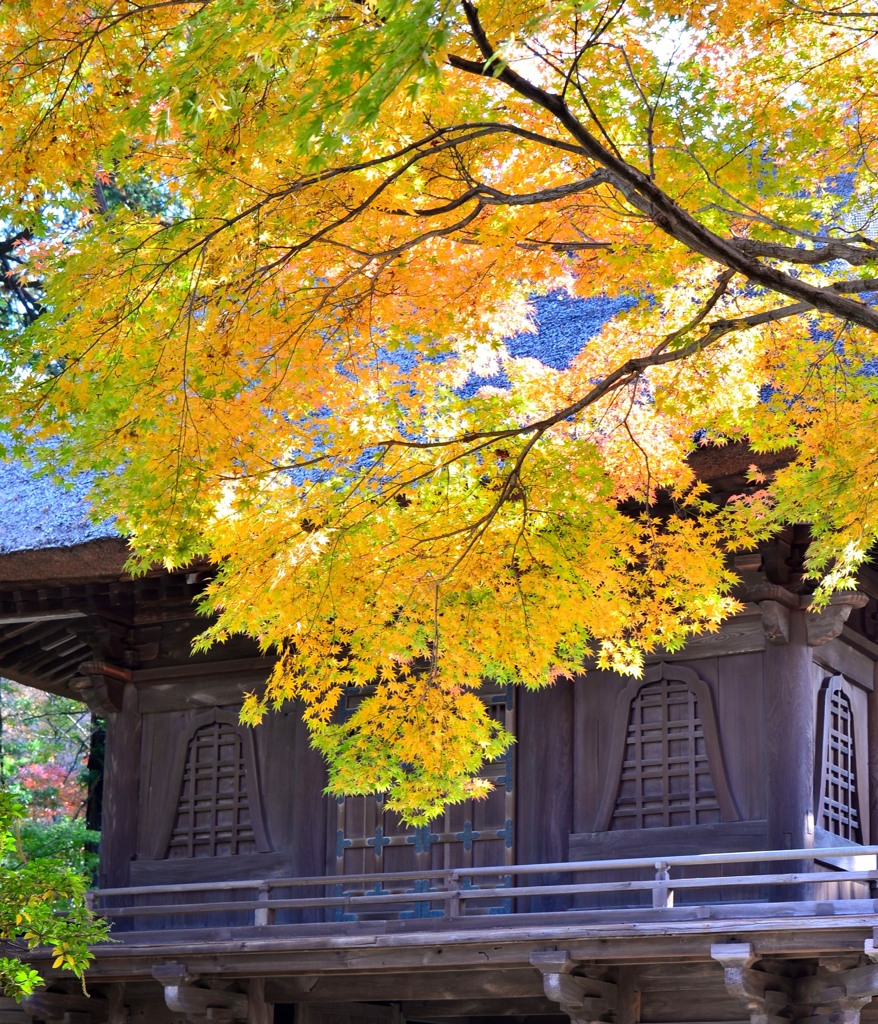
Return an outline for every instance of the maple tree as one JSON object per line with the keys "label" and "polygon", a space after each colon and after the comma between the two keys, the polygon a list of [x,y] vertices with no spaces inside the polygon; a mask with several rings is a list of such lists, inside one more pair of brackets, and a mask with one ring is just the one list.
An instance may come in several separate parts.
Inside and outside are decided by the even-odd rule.
{"label": "maple tree", "polygon": [[[94,469],[95,514],[117,513],[140,565],[209,556],[218,568],[203,605],[217,616],[203,643],[245,631],[280,656],[265,693],[247,698],[244,715],[255,722],[268,706],[298,696],[336,792],[383,790],[410,820],[425,821],[443,803],[481,791],[475,772],[507,743],[474,694],[482,677],[538,687],[594,657],[598,665],[637,673],[645,650],[678,648],[690,634],[715,627],[735,606],[726,555],[793,521],[811,524],[809,567],[823,596],[848,585],[878,534],[874,361],[878,342],[875,141],[878,128],[875,14],[862,2],[747,0],[726,6],[667,0],[92,0],[6,0],[0,11],[0,219],[18,239],[5,280],[10,308],[31,322],[4,340],[2,410],[20,457],[34,436],[53,439],[58,465]],[[510,354],[503,339],[533,327],[531,296],[552,291],[633,300],[562,367]],[[744,501],[713,505],[686,460],[695,442],[746,439],[755,452],[794,448],[790,463]],[[333,716],[345,686],[375,687],[344,723]],[[41,315],[28,315],[14,291],[33,282]],[[500,369],[507,386],[477,386]]]}
{"label": "maple tree", "polygon": [[81,979],[93,955],[88,946],[107,938],[108,928],[106,922],[96,918],[86,902],[88,878],[54,856],[30,857],[22,848],[19,823],[26,811],[9,793],[0,792],[0,955],[0,994],[20,1000],[43,983],[40,973],[21,959],[24,953],[38,946],[48,946],[52,951],[54,967],[69,971]]}

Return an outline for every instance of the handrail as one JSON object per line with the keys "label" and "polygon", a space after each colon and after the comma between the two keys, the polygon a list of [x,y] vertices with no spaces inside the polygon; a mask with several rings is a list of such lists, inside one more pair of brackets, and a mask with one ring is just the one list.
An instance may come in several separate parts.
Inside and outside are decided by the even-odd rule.
{"label": "handrail", "polygon": [[[369,910],[385,907],[389,913],[397,913],[403,904],[439,908],[437,912],[450,920],[465,915],[469,901],[505,900],[543,896],[586,896],[604,893],[651,893],[655,910],[673,907],[673,891],[801,885],[855,881],[878,882],[878,862],[869,869],[840,867],[832,870],[813,869],[809,871],[753,872],[728,876],[705,875],[673,879],[669,876],[672,869],[760,863],[816,861],[843,858],[859,866],[865,858],[878,858],[878,846],[849,846],[787,850],[756,850],[700,855],[677,855],[516,865],[504,865],[389,873],[365,872],[356,874],[105,888],[91,891],[90,898],[98,913],[111,918],[218,913],[230,911],[252,912],[255,925],[271,925],[279,910]],[[537,874],[567,875],[600,872],[641,871],[655,871],[654,878],[558,882],[554,884],[522,884],[519,877]],[[256,896],[209,902],[167,902],[176,898],[219,892],[256,892]],[[113,897],[124,897],[126,902],[137,897],[166,898],[162,904],[107,906],[105,901]],[[324,888],[324,895],[274,895],[278,889]],[[481,888],[473,883],[476,878],[500,882]],[[360,892],[343,891],[353,886]]]}
{"label": "handrail", "polygon": [[[842,847],[774,850],[753,850],[728,853],[677,855],[599,860],[555,862],[398,872],[393,873],[367,872],[340,875],[306,876],[212,882],[175,884],[170,887],[174,892],[225,891],[232,889],[253,889],[265,884],[273,887],[303,887],[317,885],[360,882],[382,882],[389,879],[403,881],[429,879],[447,879],[456,880],[469,877],[534,874],[576,873],[589,871],[650,869],[660,861],[669,868],[772,861],[816,860],[873,856],[878,857],[878,845],[866,846],[851,845]],[[169,886],[132,886],[94,889],[95,895],[149,895],[169,890]],[[841,880],[837,872],[834,879]]]}

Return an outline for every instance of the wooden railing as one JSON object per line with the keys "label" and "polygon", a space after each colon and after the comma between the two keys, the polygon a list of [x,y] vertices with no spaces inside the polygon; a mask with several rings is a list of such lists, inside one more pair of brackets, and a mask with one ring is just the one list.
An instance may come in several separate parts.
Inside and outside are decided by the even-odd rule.
{"label": "wooden railing", "polygon": [[[698,855],[568,862],[387,873],[373,873],[97,889],[91,893],[92,906],[104,917],[116,920],[234,913],[237,924],[246,913],[248,926],[272,926],[282,913],[308,912],[330,922],[334,914],[339,922],[364,914],[372,921],[395,917],[438,917],[452,922],[476,912],[517,916],[532,909],[532,897],[566,898],[567,910],[600,909],[602,898],[613,896],[613,908],[621,908],[618,894],[651,894],[652,909],[672,909],[675,894],[687,894],[690,903],[702,892],[709,903],[765,901],[767,890],[777,902],[779,892],[790,892],[792,900],[802,900],[821,883],[859,882],[878,883],[877,846],[742,852]],[[771,872],[767,864],[794,864],[795,870]],[[530,884],[531,876],[553,876],[552,884]],[[737,866],[741,869],[732,875],[709,874],[712,870]],[[613,876],[607,880],[583,881],[598,872]],[[620,875],[647,872],[649,877],[631,880]]]}

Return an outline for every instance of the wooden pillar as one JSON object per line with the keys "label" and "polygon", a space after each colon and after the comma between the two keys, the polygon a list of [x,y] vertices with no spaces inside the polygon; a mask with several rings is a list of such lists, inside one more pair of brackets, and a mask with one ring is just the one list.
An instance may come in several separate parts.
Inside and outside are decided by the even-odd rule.
{"label": "wooden pillar", "polygon": [[[815,712],[812,653],[808,644],[805,611],[789,610],[788,642],[769,643],[765,650],[766,724],[767,749],[766,767],[768,835],[769,847],[775,849],[813,848],[814,839],[814,780]],[[783,886],[773,893],[772,898],[780,900],[803,899],[804,895],[799,886]],[[777,869],[795,871],[810,870],[810,862],[792,861]]]}
{"label": "wooden pillar", "polygon": [[[516,759],[517,765],[515,854],[517,863],[556,863],[568,860],[573,811],[573,680],[560,679],[554,685],[538,692],[519,689],[518,700]],[[519,901],[518,912],[543,912],[564,909],[569,905],[569,897],[542,896]],[[570,880],[570,876],[548,875],[528,876],[527,884],[550,885]]]}
{"label": "wooden pillar", "polygon": [[104,887],[124,886],[129,883],[131,861],[136,852],[141,741],[141,720],[139,712],[137,690],[132,682],[124,684],[120,711],[107,713],[103,821],[103,833],[101,843],[100,885]]}
{"label": "wooden pillar", "polygon": [[868,695],[867,701],[868,713],[868,777],[870,821],[870,833],[866,840],[871,844],[878,844],[878,662],[873,666],[873,690]]}
{"label": "wooden pillar", "polygon": [[107,1019],[106,1024],[129,1024],[129,1017],[128,1008],[125,1003],[125,982],[112,984],[107,993]]}
{"label": "wooden pillar", "polygon": [[265,994],[265,980],[261,978],[253,978],[248,985],[248,1009],[247,1024],[273,1024],[274,1016],[272,1004],[266,1001]]}

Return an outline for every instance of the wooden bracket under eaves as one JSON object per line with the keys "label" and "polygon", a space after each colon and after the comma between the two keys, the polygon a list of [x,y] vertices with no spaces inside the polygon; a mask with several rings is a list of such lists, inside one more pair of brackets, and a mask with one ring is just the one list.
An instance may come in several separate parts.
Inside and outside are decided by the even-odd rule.
{"label": "wooden bracket under eaves", "polygon": [[752,1024],[789,1024],[790,1019],[799,1024],[859,1024],[861,1009],[878,994],[878,967],[874,939],[867,941],[862,958],[873,962],[828,961],[824,960],[802,962],[800,976],[783,976],[754,968],[757,958],[751,945],[743,943],[717,944],[711,947],[711,956],[723,966],[727,990],[748,1008]]}
{"label": "wooden bracket under eaves", "polygon": [[222,989],[210,988],[197,984],[200,976],[189,972],[183,964],[171,963],[152,968],[153,976],[163,985],[166,1004],[174,1013],[184,1014],[189,1021],[208,1024],[231,1024],[248,1021],[249,1001],[247,995]]}
{"label": "wooden bracket under eaves", "polygon": [[613,983],[572,973],[579,966],[565,951],[533,953],[530,958],[531,964],[542,972],[545,995],[558,1004],[573,1024],[594,1024],[614,1019],[618,1001],[618,987]]}

